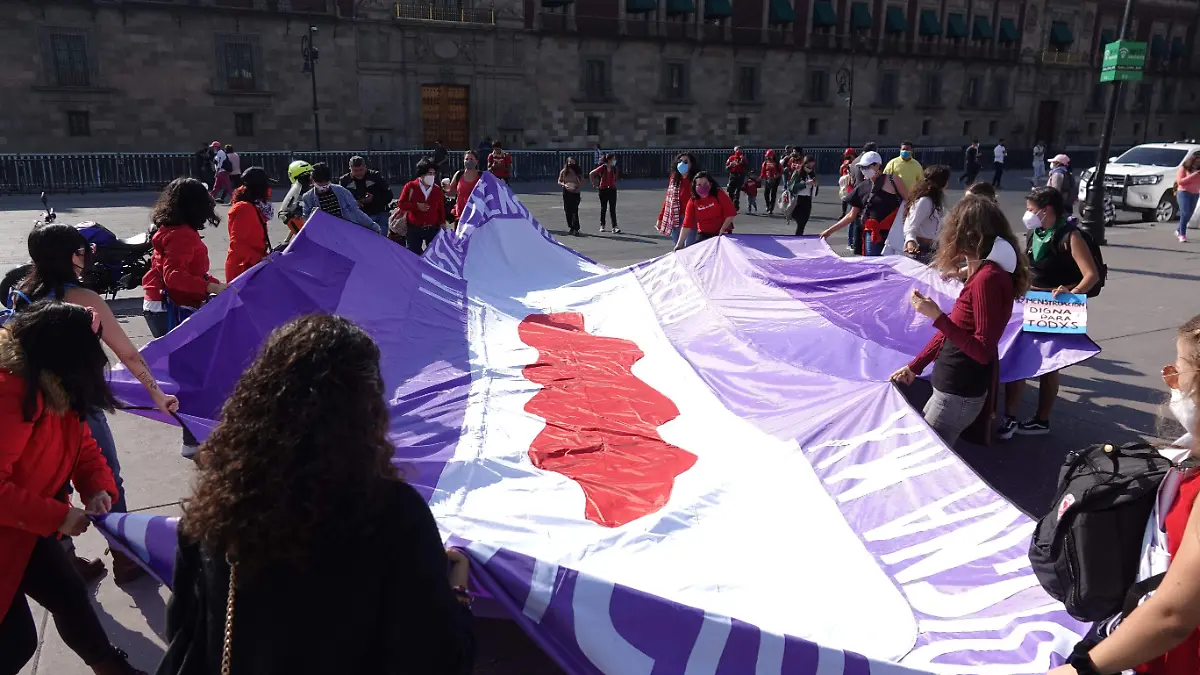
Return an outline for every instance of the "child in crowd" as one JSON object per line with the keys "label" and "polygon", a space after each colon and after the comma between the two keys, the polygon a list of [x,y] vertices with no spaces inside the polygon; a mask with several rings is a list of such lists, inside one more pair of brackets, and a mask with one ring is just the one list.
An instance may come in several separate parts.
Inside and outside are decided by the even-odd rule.
{"label": "child in crowd", "polygon": [[758,213],[757,195],[760,184],[758,176],[752,175],[745,180],[742,187],[742,191],[747,195],[748,201],[748,213]]}

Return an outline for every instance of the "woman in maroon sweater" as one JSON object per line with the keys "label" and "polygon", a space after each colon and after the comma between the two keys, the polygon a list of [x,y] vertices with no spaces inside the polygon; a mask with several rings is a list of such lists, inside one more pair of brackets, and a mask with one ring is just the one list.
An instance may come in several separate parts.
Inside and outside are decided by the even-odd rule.
{"label": "woman in maroon sweater", "polygon": [[934,320],[938,333],[912,362],[894,373],[891,380],[910,385],[931,361],[935,364],[932,376],[933,394],[924,409],[926,422],[951,446],[982,412],[990,417],[992,411],[986,409],[989,399],[993,400],[998,383],[998,344],[1012,314],[1014,299],[1028,291],[1031,277],[1027,260],[1019,251],[1016,238],[1002,212],[993,201],[968,195],[951,210],[943,224],[937,256],[933,264],[946,273],[953,273],[965,264],[967,280],[949,315],[944,314],[934,301],[914,290],[910,302],[917,312]]}

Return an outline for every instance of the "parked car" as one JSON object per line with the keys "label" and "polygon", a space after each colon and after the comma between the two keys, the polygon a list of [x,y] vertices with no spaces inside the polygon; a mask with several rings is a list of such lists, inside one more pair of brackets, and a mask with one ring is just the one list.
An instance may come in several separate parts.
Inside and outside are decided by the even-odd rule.
{"label": "parked car", "polygon": [[[1110,199],[1116,209],[1139,212],[1145,220],[1154,220],[1160,222],[1170,222],[1178,219],[1178,207],[1175,196],[1175,178],[1177,169],[1192,152],[1200,152],[1200,144],[1193,140],[1172,143],[1155,143],[1140,145],[1132,148],[1118,157],[1110,158],[1106,168],[1104,183],[1106,201]],[[1095,170],[1094,166],[1083,173],[1079,181],[1079,200],[1086,200],[1088,185]]]}

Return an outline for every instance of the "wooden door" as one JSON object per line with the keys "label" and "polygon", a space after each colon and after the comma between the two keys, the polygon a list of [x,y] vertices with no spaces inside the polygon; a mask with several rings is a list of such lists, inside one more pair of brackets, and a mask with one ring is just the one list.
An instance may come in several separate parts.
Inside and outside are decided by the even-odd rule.
{"label": "wooden door", "polygon": [[470,147],[469,119],[469,91],[467,86],[435,84],[422,86],[421,94],[424,147],[432,147],[435,141],[440,140],[448,150],[463,150]]}
{"label": "wooden door", "polygon": [[1045,143],[1047,148],[1055,147],[1055,135],[1059,102],[1052,100],[1048,100],[1039,102],[1037,124],[1034,142],[1040,140]]}

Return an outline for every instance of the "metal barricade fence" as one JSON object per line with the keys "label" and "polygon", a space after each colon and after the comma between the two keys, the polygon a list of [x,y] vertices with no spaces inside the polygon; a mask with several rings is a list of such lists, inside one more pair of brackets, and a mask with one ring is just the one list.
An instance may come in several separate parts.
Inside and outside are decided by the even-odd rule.
{"label": "metal barricade fence", "polygon": [[[88,154],[0,154],[0,193],[33,194],[43,191],[52,192],[123,190],[157,190],[179,176],[202,177],[198,158],[191,153],[96,153]],[[350,157],[358,155],[394,185],[413,179],[418,162],[431,154],[424,150],[397,151],[248,151],[239,153],[242,169],[260,165],[277,183],[287,184],[287,165],[296,159],[330,164],[335,178],[346,171]],[[694,155],[698,168],[722,180],[726,176],[725,163],[732,149],[694,149],[655,148],[608,150],[616,156],[623,179],[666,179],[682,151]],[[585,173],[596,167],[594,150],[509,150],[513,158],[513,181],[555,181],[567,158],[574,157]],[[924,165],[944,164],[959,172],[964,168],[964,147],[918,147],[913,154]],[[805,148],[805,153],[816,161],[817,173],[824,175],[836,174],[842,162],[844,147]],[[1096,152],[1094,148],[1067,148],[1076,175],[1094,164]],[[1012,151],[1005,168],[1010,171],[1023,171],[1031,167],[1030,151]],[[744,148],[749,173],[757,173],[765,157],[765,148]],[[462,168],[462,151],[449,151],[441,173],[445,177]],[[982,170],[991,170],[990,146],[980,148]],[[879,149],[885,162],[898,155],[898,148]],[[486,167],[486,158],[480,157],[481,167]]]}

